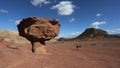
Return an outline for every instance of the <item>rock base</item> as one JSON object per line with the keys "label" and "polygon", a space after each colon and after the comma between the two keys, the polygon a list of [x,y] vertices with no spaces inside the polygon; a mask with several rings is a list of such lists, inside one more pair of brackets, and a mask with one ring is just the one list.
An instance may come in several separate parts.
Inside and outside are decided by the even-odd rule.
{"label": "rock base", "polygon": [[39,42],[34,42],[32,49],[32,51],[36,54],[46,54],[46,46],[42,44]]}

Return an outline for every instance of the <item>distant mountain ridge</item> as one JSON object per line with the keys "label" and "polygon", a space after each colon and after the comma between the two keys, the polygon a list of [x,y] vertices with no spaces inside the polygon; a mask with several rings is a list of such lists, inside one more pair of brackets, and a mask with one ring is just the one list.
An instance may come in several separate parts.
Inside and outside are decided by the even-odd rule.
{"label": "distant mountain ridge", "polygon": [[116,36],[120,36],[120,34],[110,34]]}
{"label": "distant mountain ridge", "polygon": [[92,39],[90,40],[97,39],[102,39],[109,38],[107,39],[112,38],[120,38],[120,36],[114,35],[110,35],[107,33],[108,32],[100,29],[92,28],[87,28],[85,31],[78,36],[74,38],[69,39],[63,38],[58,39],[58,41],[62,41],[75,40],[79,39],[80,40],[85,40],[85,39],[87,40]]}
{"label": "distant mountain ridge", "polygon": [[[66,40],[70,41],[68,40],[73,40],[80,39],[78,40],[85,39],[97,39],[102,38],[100,39],[107,38],[120,38],[120,34],[115,34],[109,35],[106,31],[99,29],[91,28],[87,28],[83,33],[78,36],[77,37],[68,39],[64,38],[59,38],[58,41],[68,41]],[[10,30],[0,30],[0,38],[1,38],[5,41],[11,42],[14,43],[28,43],[30,42],[26,39],[18,35],[20,34],[16,31]],[[53,39],[49,41],[47,42],[57,42],[57,39]]]}
{"label": "distant mountain ridge", "polygon": [[101,29],[91,28],[87,28],[84,32],[77,37],[73,39],[105,39],[116,38],[120,38],[120,36],[115,35],[111,35],[107,33],[107,31]]}
{"label": "distant mountain ridge", "polygon": [[87,28],[82,34],[77,37],[78,38],[91,38],[102,37],[100,38],[104,37],[108,37],[109,35],[106,31],[99,29],[91,28]]}

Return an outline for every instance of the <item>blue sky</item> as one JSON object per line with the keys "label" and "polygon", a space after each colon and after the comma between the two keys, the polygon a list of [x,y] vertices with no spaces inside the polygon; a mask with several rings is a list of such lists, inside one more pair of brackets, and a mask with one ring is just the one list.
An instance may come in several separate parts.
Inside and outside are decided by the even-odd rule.
{"label": "blue sky", "polygon": [[21,20],[24,18],[31,16],[35,16],[49,18],[53,18],[58,19],[61,25],[60,34],[59,36],[68,37],[72,37],[77,35],[84,31],[87,28],[92,27],[102,29],[107,31],[111,34],[120,33],[120,0],[0,0],[0,29],[9,30],[17,30],[16,24]]}

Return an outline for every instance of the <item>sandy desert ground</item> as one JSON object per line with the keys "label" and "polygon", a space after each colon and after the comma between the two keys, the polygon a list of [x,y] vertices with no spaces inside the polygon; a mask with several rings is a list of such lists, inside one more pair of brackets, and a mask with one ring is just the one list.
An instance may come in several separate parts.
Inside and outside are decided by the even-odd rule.
{"label": "sandy desert ground", "polygon": [[[31,45],[29,44],[18,44],[20,45],[10,43],[8,42],[0,42],[0,68],[120,68],[120,39],[116,39],[112,40],[106,40],[88,41],[69,41],[65,42],[65,41],[51,43],[47,43],[47,53],[49,53],[45,55],[41,55],[33,54],[31,51]],[[76,49],[75,43],[80,43],[82,45],[81,49]]]}

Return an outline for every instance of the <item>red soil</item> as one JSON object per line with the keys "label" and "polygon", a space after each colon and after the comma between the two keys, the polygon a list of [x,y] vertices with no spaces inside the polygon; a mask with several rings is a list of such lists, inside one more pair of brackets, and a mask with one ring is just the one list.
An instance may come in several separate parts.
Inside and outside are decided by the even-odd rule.
{"label": "red soil", "polygon": [[0,42],[0,68],[120,68],[120,40],[114,40],[110,41],[106,40],[107,41],[81,41],[82,48],[80,49],[76,49],[75,44],[76,43],[75,41],[65,42],[51,43],[47,43],[47,50],[48,54],[44,55],[40,55],[34,54],[31,52],[31,48],[30,44],[24,44],[18,45],[7,42]]}

